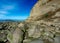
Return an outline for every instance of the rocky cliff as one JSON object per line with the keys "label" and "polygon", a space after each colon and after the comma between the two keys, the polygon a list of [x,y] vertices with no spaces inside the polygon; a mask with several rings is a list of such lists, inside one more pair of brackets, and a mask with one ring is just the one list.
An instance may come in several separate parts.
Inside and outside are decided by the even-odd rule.
{"label": "rocky cliff", "polygon": [[11,22],[5,23],[7,22],[3,23],[0,23],[0,33],[1,37],[0,35],[0,41],[3,41],[5,43],[60,43],[60,0],[39,0],[32,9],[30,15],[28,19],[23,22],[17,23],[19,22]]}
{"label": "rocky cliff", "polygon": [[39,0],[33,8],[32,8],[30,16],[28,20],[33,21],[37,20],[38,22],[38,20],[48,18],[46,19],[54,18],[56,18],[51,16],[60,15],[56,13],[59,13],[60,9],[60,0]]}

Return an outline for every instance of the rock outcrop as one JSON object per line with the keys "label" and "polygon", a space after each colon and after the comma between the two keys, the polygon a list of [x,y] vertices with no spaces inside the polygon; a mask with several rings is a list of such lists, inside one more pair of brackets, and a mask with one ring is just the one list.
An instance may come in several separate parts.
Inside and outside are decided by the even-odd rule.
{"label": "rock outcrop", "polygon": [[3,35],[1,36],[0,37],[0,41],[4,41],[6,43],[60,43],[60,0],[39,0],[36,4],[32,9],[31,13],[29,17],[26,21],[22,22],[18,22],[20,23],[16,22],[15,23],[13,22],[14,23],[9,22],[3,23],[0,24],[0,35]]}
{"label": "rock outcrop", "polygon": [[47,19],[52,17],[53,16],[58,12],[60,11],[60,0],[39,0],[33,8],[32,8],[30,16],[28,20],[29,21],[33,21],[37,20],[38,22],[38,20],[47,18]]}
{"label": "rock outcrop", "polygon": [[[30,16],[29,17],[26,22],[28,22],[29,23],[29,28],[27,29],[28,37],[26,40],[28,40],[29,38],[32,38],[29,40],[30,41],[30,43],[32,43],[31,40],[33,40],[37,38],[38,39],[38,38],[41,38],[44,42],[43,43],[59,43],[60,41],[57,41],[57,40],[60,40],[60,38],[59,39],[54,37],[60,37],[60,0],[39,0],[34,7],[32,8]],[[29,43],[28,41],[25,41],[26,43]],[[57,39],[57,40],[56,39]],[[36,40],[35,41],[36,41]]]}

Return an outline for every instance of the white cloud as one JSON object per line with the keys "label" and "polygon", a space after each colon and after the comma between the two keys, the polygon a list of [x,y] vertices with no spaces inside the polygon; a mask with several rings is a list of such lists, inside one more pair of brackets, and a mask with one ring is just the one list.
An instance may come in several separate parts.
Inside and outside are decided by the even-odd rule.
{"label": "white cloud", "polygon": [[4,18],[6,15],[7,14],[9,13],[5,11],[0,11],[0,18]]}
{"label": "white cloud", "polygon": [[0,11],[0,14],[7,14],[9,12],[4,11]]}
{"label": "white cloud", "polygon": [[16,5],[3,5],[2,8],[4,10],[11,10],[15,9]]}
{"label": "white cloud", "polygon": [[7,18],[14,19],[26,19],[28,17],[26,16],[11,16]]}
{"label": "white cloud", "polygon": [[4,18],[6,16],[1,14],[0,15],[0,19]]}
{"label": "white cloud", "polygon": [[16,5],[3,5],[1,10],[0,11],[0,19],[15,19],[22,20],[27,19],[27,16],[14,16],[10,15],[12,16],[6,16],[11,12],[7,12],[10,10],[14,10],[16,7]]}
{"label": "white cloud", "polygon": [[4,18],[6,15],[7,14],[9,13],[6,11],[0,11],[0,18]]}
{"label": "white cloud", "polygon": [[3,5],[1,9],[0,10],[0,18],[2,18],[7,17],[5,16],[11,12],[8,12],[8,10],[10,10],[14,9],[14,6],[12,5]]}
{"label": "white cloud", "polygon": [[[2,19],[11,19],[22,20],[27,19],[27,16],[8,16],[10,17],[6,16],[2,16],[5,17]],[[1,19],[1,18],[0,17],[0,19]]]}

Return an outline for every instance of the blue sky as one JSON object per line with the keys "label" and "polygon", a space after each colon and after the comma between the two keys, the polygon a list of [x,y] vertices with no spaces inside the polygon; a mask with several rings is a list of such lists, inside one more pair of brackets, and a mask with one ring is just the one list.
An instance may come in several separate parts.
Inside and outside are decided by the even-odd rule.
{"label": "blue sky", "polygon": [[23,20],[27,18],[30,14],[30,12],[32,8],[37,1],[38,0],[0,0],[0,19],[10,19]]}

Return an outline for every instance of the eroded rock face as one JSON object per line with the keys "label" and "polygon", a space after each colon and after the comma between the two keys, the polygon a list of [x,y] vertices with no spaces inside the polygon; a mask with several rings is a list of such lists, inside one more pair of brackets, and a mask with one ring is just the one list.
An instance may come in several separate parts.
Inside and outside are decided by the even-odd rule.
{"label": "eroded rock face", "polygon": [[[44,1],[43,0],[39,0],[33,8],[31,12],[30,16],[27,21],[28,23],[31,23],[29,24],[29,28],[27,30],[28,35],[27,35],[28,37],[25,40],[24,42],[28,43],[28,41],[31,43],[32,40],[36,39],[36,38],[40,38],[43,39],[43,43],[59,43],[60,41],[57,41],[60,40],[60,38],[56,38],[56,37],[60,37],[60,0],[44,0]],[[27,40],[29,40],[27,41]]]}
{"label": "eroded rock face", "polygon": [[[35,6],[33,8],[31,12],[31,14],[29,18],[27,18],[29,19],[24,22],[19,23],[19,25],[16,21],[16,23],[13,23],[9,22],[11,23],[6,23],[0,24],[0,31],[1,29],[0,34],[1,35],[3,36],[0,36],[1,37],[0,40],[5,41],[7,40],[10,41],[5,43],[60,43],[60,0],[39,0]],[[5,32],[7,32],[7,36],[6,33]],[[4,30],[3,32],[1,31]],[[8,31],[5,31],[6,30]]]}
{"label": "eroded rock face", "polygon": [[[27,30],[25,38],[24,43],[32,43],[32,40],[33,42],[34,43],[33,39],[34,41],[35,39],[35,41],[39,39],[40,37],[41,40],[40,41],[42,41],[44,43],[55,43],[55,41],[59,42],[57,41],[60,40],[60,37],[59,39],[57,38],[57,40],[56,39],[55,37],[56,37],[60,36],[60,26],[59,28],[60,24],[59,26],[60,23],[56,22],[53,22],[45,20],[39,20],[41,21],[29,22],[28,25],[28,30],[27,28],[26,32]],[[39,40],[38,42],[39,43]]]}
{"label": "eroded rock face", "polygon": [[58,13],[56,12],[59,12],[60,8],[60,0],[39,0],[33,8],[32,8],[30,16],[28,20],[29,21],[33,21],[43,19],[47,17],[48,18],[52,18],[50,17]]}

